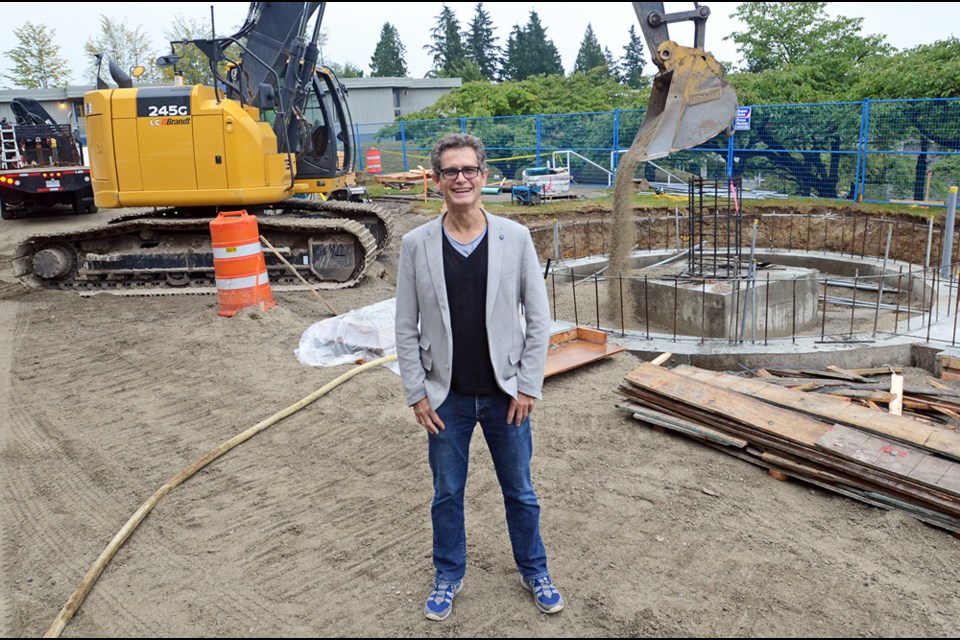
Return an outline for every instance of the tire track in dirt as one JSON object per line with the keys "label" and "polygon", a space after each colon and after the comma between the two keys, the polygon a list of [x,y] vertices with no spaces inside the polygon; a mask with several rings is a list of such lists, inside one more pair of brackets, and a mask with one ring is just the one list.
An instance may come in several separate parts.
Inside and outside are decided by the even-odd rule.
{"label": "tire track in dirt", "polygon": [[[41,393],[35,393],[37,380],[43,386],[45,373],[52,371],[49,361],[30,361],[24,374],[24,365],[18,361],[19,351],[11,350],[10,383],[4,386],[10,391],[9,419],[4,421],[6,434],[3,450],[2,483],[4,494],[3,521],[15,524],[15,528],[5,532],[6,549],[4,554],[6,575],[14,577],[15,583],[20,585],[18,603],[14,613],[19,618],[25,617],[20,602],[36,604],[29,596],[34,595],[50,599],[50,588],[58,583],[69,570],[62,566],[47,575],[34,569],[47,556],[71,559],[79,554],[82,540],[107,527],[109,522],[93,504],[80,505],[74,498],[90,493],[82,489],[83,477],[64,443],[59,424],[44,411],[48,399]],[[23,305],[10,325],[13,329],[13,341],[18,347],[30,342],[34,329],[33,317]],[[35,474],[30,471],[40,467],[56,468],[55,474]],[[85,516],[79,523],[69,515],[79,509]],[[28,548],[15,542],[24,539],[31,541]]]}
{"label": "tire track in dirt", "polygon": [[[17,459],[34,461],[55,459],[56,476],[17,475],[9,486],[12,521],[32,526],[33,549],[55,555],[74,565],[63,569],[53,596],[61,604],[104,545],[148,495],[198,454],[192,438],[180,438],[180,434],[209,434],[211,413],[188,392],[173,398],[165,393],[171,382],[163,376],[154,376],[142,357],[123,352],[110,358],[66,358],[56,345],[31,338],[41,332],[27,330],[31,318],[24,318],[14,333],[21,347],[12,397],[16,405],[11,422],[15,444],[11,452]],[[137,613],[136,600],[122,588],[120,572],[110,567],[91,595],[98,604],[85,609],[105,613],[115,624],[141,633],[162,634],[162,625]],[[149,548],[139,548],[139,531],[128,544],[137,551],[121,550],[114,563],[148,564],[153,569],[188,576],[194,567],[184,559],[175,537],[151,536]],[[240,612],[255,611],[261,619],[273,618],[269,610],[257,605],[261,594],[230,586],[216,591],[231,594],[219,608],[225,609],[220,618],[241,618]],[[143,448],[97,451],[84,446],[82,430],[93,428],[114,434],[113,442],[142,442]],[[174,432],[141,423],[129,408],[148,402],[152,413],[177,426]],[[86,390],[107,402],[80,402],[73,382],[96,380],[96,388]],[[101,337],[89,334],[72,339],[79,353],[95,352]],[[174,356],[165,360],[152,357],[149,365],[163,371],[176,371],[181,365]],[[71,424],[58,424],[64,403],[77,403]],[[50,527],[50,507],[61,516]],[[133,561],[132,554],[146,554]]]}
{"label": "tire track in dirt", "polygon": [[[102,548],[123,522],[123,514],[133,492],[111,479],[117,476],[117,463],[108,451],[101,451],[83,446],[84,431],[94,428],[109,429],[117,420],[108,415],[99,415],[95,405],[78,401],[76,387],[91,379],[99,365],[95,359],[69,358],[52,343],[37,339],[36,320],[49,312],[26,308],[19,316],[14,334],[17,343],[11,396],[13,405],[10,427],[14,444],[7,448],[7,455],[18,463],[19,471],[5,482],[12,521],[17,522],[22,536],[31,540],[31,554],[19,560],[14,570],[30,584],[35,580],[31,574],[40,557],[50,555],[61,559],[58,570],[49,576],[39,576],[39,584],[48,587],[43,601],[50,614],[41,616],[52,621],[56,611]],[[114,616],[122,620],[129,617],[132,626],[144,628],[141,618],[131,612],[126,616],[116,613],[124,610],[120,594],[108,588],[97,588],[97,597],[111,603]],[[62,420],[64,403],[77,405],[68,424]],[[42,466],[55,471],[43,475],[31,474],[29,469]]]}
{"label": "tire track in dirt", "polygon": [[[7,450],[13,440],[12,430],[4,425],[11,425],[10,410],[8,399],[13,396],[7,392],[10,388],[12,359],[14,339],[10,329],[16,322],[18,304],[0,299],[0,456],[5,461],[0,467],[0,487],[9,487],[12,465],[7,464]],[[15,521],[11,501],[6,498],[6,489],[0,489],[0,496],[4,496],[0,503],[0,575],[12,576],[11,564],[15,551],[15,539],[12,531],[7,530]],[[12,616],[14,608],[11,604],[7,589],[0,593],[0,636],[11,637],[15,635]],[[3,283],[3,292],[8,290],[8,283]]]}

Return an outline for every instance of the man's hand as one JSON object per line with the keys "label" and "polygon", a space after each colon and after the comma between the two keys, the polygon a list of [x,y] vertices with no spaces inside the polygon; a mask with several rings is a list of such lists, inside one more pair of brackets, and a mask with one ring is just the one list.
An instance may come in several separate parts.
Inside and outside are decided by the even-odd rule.
{"label": "man's hand", "polygon": [[506,420],[507,424],[514,424],[519,427],[525,419],[532,413],[535,401],[535,398],[518,392],[518,399],[511,398]]}
{"label": "man's hand", "polygon": [[429,400],[425,397],[413,405],[413,408],[417,422],[427,430],[431,434],[435,435],[439,433],[439,430],[445,429],[443,422],[431,406]]}

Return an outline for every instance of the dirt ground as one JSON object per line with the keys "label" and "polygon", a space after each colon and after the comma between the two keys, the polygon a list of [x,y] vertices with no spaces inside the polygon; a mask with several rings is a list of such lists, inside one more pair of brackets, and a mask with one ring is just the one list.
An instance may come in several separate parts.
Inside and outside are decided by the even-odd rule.
{"label": "dirt ground", "polygon": [[[775,481],[763,470],[683,438],[650,429],[616,410],[618,382],[640,362],[634,355],[622,354],[548,380],[534,415],[534,475],[542,506],[542,527],[553,575],[568,604],[559,616],[542,615],[519,585],[511,557],[499,492],[482,437],[475,438],[467,493],[468,573],[453,614],[443,623],[427,622],[420,612],[431,583],[430,475],[426,460],[426,436],[406,406],[399,378],[385,368],[368,371],[227,454],[167,496],[120,550],[62,635],[67,637],[352,636],[429,637],[765,636],[769,637],[960,636],[960,540],[937,528],[793,481]],[[277,294],[278,307],[266,313],[248,310],[231,319],[218,317],[213,296],[130,297],[27,291],[14,281],[10,264],[14,244],[27,234],[91,220],[55,215],[46,219],[3,221],[0,232],[0,636],[41,636],[100,552],[139,506],[167,480],[215,446],[303,398],[351,367],[311,368],[299,364],[293,353],[304,330],[328,313],[310,294]],[[325,295],[341,312],[393,297],[397,242],[373,273],[354,288]],[[423,223],[427,217],[407,212],[398,216],[402,231]]]}

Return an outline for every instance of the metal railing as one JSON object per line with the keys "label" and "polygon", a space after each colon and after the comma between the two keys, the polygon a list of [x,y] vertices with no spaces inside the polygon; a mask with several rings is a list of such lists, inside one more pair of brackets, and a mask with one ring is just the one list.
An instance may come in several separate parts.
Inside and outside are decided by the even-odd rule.
{"label": "metal railing", "polygon": [[[942,260],[944,228],[933,221],[831,214],[764,214],[740,231],[743,247],[756,243],[756,253],[727,277],[713,272],[692,273],[688,268],[689,239],[683,236],[685,215],[679,212],[639,221],[638,249],[633,253],[637,267],[629,273],[609,273],[606,258],[610,226],[609,220],[580,220],[531,230],[540,256],[553,256],[548,286],[554,320],[642,337],[683,341],[764,344],[805,339],[818,343],[870,343],[896,336],[957,345],[960,272],[955,243],[949,263]],[[779,274],[788,269],[797,271],[785,279]],[[735,262],[733,254],[723,258]]]}
{"label": "metal railing", "polygon": [[[712,303],[707,279],[659,278],[646,275],[609,274],[599,270],[587,277],[578,277],[572,268],[552,270],[547,280],[554,320],[647,339],[666,339],[676,342],[721,342],[729,344],[770,344],[776,341],[796,342],[800,339],[809,339],[818,344],[872,343],[899,335],[956,346],[958,338],[958,289],[957,266],[953,264],[951,277],[943,280],[938,269],[905,269],[901,266],[895,274],[865,276],[857,274],[851,279],[839,279],[832,275],[816,277],[816,313],[812,324],[808,316],[800,320],[800,310],[806,303],[797,292],[797,281],[791,281],[787,306],[775,311],[782,316],[777,324],[771,322],[772,311],[770,273],[729,279],[727,283],[732,291],[727,308],[723,311],[724,331],[718,335],[707,330],[712,321],[706,312]],[[665,303],[666,315],[651,313],[651,306]],[[697,320],[691,324],[685,313],[697,312]],[[693,296],[681,296],[681,286],[693,292]],[[617,297],[612,305],[605,304],[611,292]],[[653,293],[655,288],[668,293],[664,296]],[[636,310],[632,316],[626,313],[632,306]],[[943,325],[941,321],[951,318],[953,322]],[[846,296],[837,292],[849,290]]]}

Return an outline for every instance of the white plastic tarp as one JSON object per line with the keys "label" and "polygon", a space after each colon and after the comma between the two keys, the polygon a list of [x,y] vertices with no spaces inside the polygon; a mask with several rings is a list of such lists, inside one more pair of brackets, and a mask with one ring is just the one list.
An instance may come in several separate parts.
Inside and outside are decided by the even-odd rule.
{"label": "white plastic tarp", "polygon": [[[301,363],[310,366],[333,366],[373,360],[396,353],[395,336],[395,299],[391,298],[341,315],[316,322],[303,333],[295,353]],[[384,365],[399,375],[398,365],[395,361]]]}

